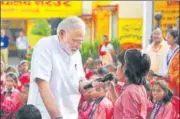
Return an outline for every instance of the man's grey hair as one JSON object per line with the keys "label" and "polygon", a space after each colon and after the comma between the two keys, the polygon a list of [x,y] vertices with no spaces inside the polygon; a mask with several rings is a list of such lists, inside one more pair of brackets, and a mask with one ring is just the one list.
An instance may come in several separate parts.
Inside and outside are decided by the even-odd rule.
{"label": "man's grey hair", "polygon": [[57,35],[59,35],[59,32],[62,30],[67,31],[65,32],[79,28],[85,29],[84,30],[85,33],[86,26],[84,21],[80,18],[76,16],[71,16],[64,19],[64,20],[60,22],[57,28]]}

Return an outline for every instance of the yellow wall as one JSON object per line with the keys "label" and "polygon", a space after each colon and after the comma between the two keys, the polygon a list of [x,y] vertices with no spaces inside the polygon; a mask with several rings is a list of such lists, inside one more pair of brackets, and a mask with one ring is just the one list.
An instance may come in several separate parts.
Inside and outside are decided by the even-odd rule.
{"label": "yellow wall", "polygon": [[[177,16],[179,16],[179,6],[180,2],[179,4],[178,1],[172,1],[174,2],[170,1],[172,2],[163,1],[159,2],[161,1],[155,1],[154,4],[154,12],[161,12],[162,14],[161,26],[163,31],[163,34],[165,37],[167,25],[173,25],[174,28],[177,24],[176,23]],[[154,25],[155,27],[156,23],[154,20]]]}
{"label": "yellow wall", "polygon": [[1,10],[1,19],[5,19],[12,20],[20,19],[27,20],[27,27],[26,32],[27,30],[27,35],[30,45],[33,47],[37,41],[38,41],[41,36],[33,35],[31,34],[31,30],[34,24],[34,20],[32,19],[44,18],[42,19],[53,18],[63,18],[72,15],[81,16],[83,11],[82,7],[83,7],[82,1],[2,1],[0,2]]}
{"label": "yellow wall", "polygon": [[92,8],[96,8],[98,4],[99,5],[108,5],[112,3],[112,1],[93,1],[92,4]]}
{"label": "yellow wall", "polygon": [[137,47],[141,46],[142,42],[142,38],[143,32],[142,33],[143,27],[143,1],[117,1],[119,2],[115,3],[119,5],[119,11],[118,28],[118,36],[120,39],[120,43],[122,46],[123,48],[123,45],[131,45],[131,46],[128,47],[134,47],[132,44],[139,46]]}
{"label": "yellow wall", "polygon": [[122,18],[117,22],[119,22],[118,31],[119,31],[118,35],[119,33],[120,42],[121,44],[130,43],[141,44],[142,42],[142,23],[143,25],[142,21],[143,22],[141,18]]}
{"label": "yellow wall", "polygon": [[[143,9],[143,2],[141,1],[108,1],[104,2],[93,2],[92,8],[96,8],[97,5],[114,5],[118,4],[119,6],[118,16],[117,26],[118,24],[117,33],[117,38],[118,36],[121,40],[120,43],[122,44],[131,43],[138,44],[142,44],[142,25],[143,19],[142,21]],[[109,34],[109,21],[110,23],[109,18],[111,14],[111,12],[101,10],[97,11],[96,28],[96,38],[98,38],[104,34]]]}
{"label": "yellow wall", "polygon": [[92,4],[92,9],[96,9],[96,16],[95,23],[96,21],[95,25],[96,23],[95,28],[95,39],[98,39],[104,35],[104,34],[109,35],[109,24],[110,20],[109,22],[109,17],[111,13],[108,11],[103,10],[99,9],[97,9],[98,4],[99,5],[103,6],[106,5],[110,5],[111,3],[111,1],[93,1]]}
{"label": "yellow wall", "polygon": [[8,18],[6,19],[15,18],[22,18],[20,19],[26,18],[24,19],[31,18],[49,18],[66,17],[72,15],[78,15],[78,16],[82,14],[82,1],[1,1],[1,18]]}
{"label": "yellow wall", "polygon": [[31,20],[27,20],[27,35],[31,34],[31,31],[32,27],[36,24],[33,22],[35,22],[32,18]]}
{"label": "yellow wall", "polygon": [[109,35],[109,28],[110,30],[109,25],[109,21],[110,23],[109,18],[110,14],[111,15],[109,11],[106,11],[101,10],[97,11],[96,28],[95,27],[96,32],[95,35],[96,33],[96,38],[98,38],[104,35]]}
{"label": "yellow wall", "polygon": [[142,18],[143,16],[143,1],[115,1],[117,2],[112,2],[112,4],[118,4],[119,6],[119,17],[122,18]]}
{"label": "yellow wall", "polygon": [[33,20],[27,20],[27,35],[30,45],[30,46],[34,46],[37,41],[37,40],[32,37],[33,35],[31,33],[32,28],[35,24],[35,21]]}
{"label": "yellow wall", "polygon": [[110,4],[114,5],[118,4],[119,9],[118,14],[118,34],[117,32],[119,39],[120,37],[120,43],[123,48],[126,47],[126,48],[139,47],[137,48],[141,47],[142,42],[142,38],[143,32],[142,33],[143,23],[143,1],[115,1]]}

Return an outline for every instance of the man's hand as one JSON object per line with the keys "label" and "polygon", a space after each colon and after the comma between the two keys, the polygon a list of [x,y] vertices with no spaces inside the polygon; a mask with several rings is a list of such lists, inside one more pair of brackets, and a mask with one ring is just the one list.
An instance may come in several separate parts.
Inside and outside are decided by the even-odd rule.
{"label": "man's hand", "polygon": [[49,114],[52,119],[57,119],[55,118],[61,117],[59,109],[56,103],[56,101],[50,88],[49,84],[50,83],[46,81],[38,78],[36,78],[37,86],[38,84],[40,94],[44,104]]}

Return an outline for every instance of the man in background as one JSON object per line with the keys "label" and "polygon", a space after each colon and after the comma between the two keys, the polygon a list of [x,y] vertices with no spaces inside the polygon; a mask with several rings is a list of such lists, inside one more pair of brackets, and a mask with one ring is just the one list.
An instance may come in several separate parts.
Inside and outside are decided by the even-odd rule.
{"label": "man in background", "polygon": [[165,58],[169,48],[169,46],[165,40],[163,38],[162,34],[162,30],[160,28],[156,28],[153,32],[153,41],[148,48],[147,53],[150,57],[151,61],[151,66],[150,68],[154,73],[159,74],[160,70],[160,69],[162,66],[164,62],[164,58]]}
{"label": "man in background", "polygon": [[18,53],[18,57],[20,58],[20,60],[26,59],[25,58],[28,48],[28,42],[27,38],[24,34],[24,32],[22,29],[19,33],[19,36],[16,40],[16,45]]}
{"label": "man in background", "polygon": [[6,34],[5,29],[1,29],[1,61],[3,61],[6,69],[7,66],[8,64],[8,53],[9,39],[7,35]]}

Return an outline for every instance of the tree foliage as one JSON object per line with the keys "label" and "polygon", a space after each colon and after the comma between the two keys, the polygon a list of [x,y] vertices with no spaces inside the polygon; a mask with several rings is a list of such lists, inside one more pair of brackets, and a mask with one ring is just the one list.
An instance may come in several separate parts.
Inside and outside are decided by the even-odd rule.
{"label": "tree foliage", "polygon": [[32,29],[31,33],[35,35],[49,36],[51,33],[51,28],[50,28],[48,23],[47,20],[43,19],[39,19],[35,21],[35,24]]}

